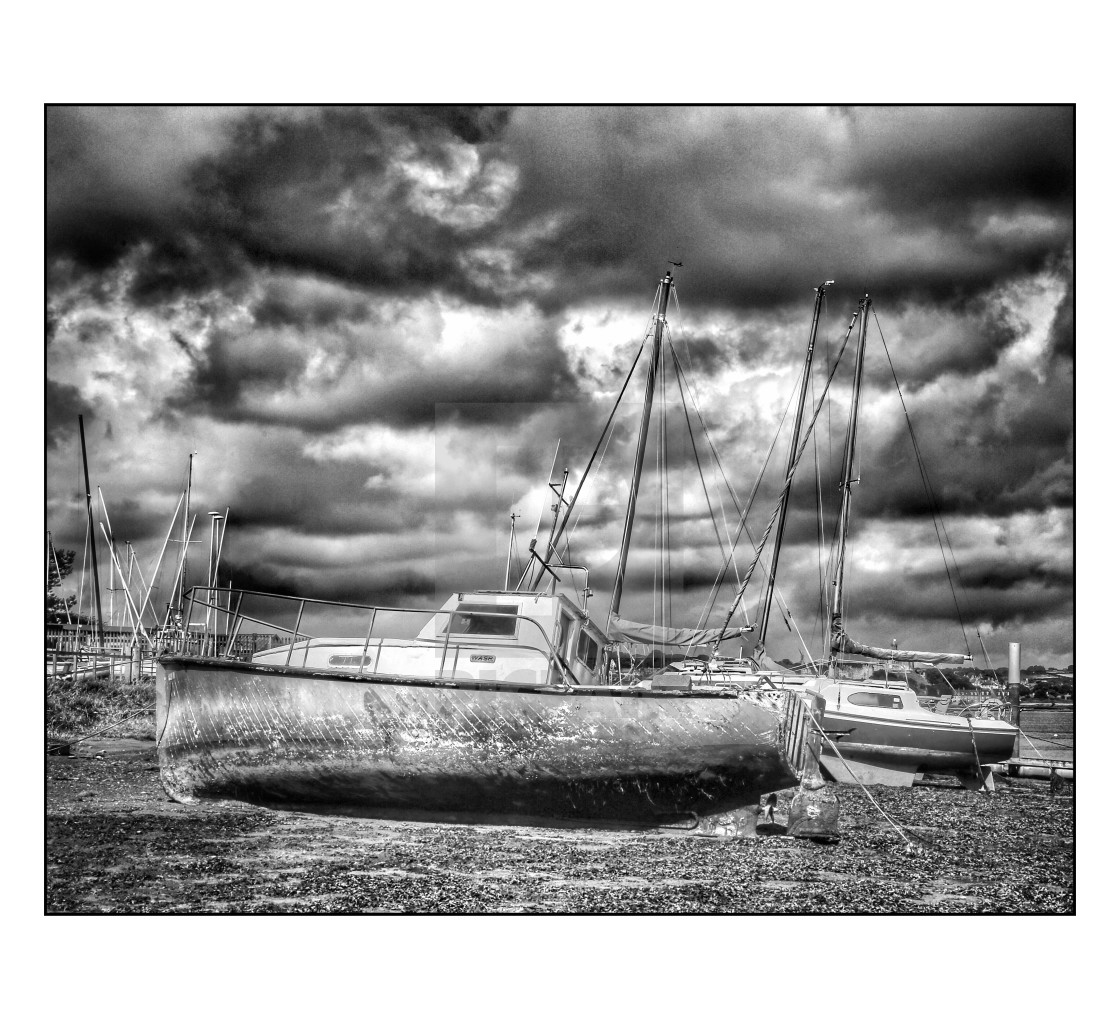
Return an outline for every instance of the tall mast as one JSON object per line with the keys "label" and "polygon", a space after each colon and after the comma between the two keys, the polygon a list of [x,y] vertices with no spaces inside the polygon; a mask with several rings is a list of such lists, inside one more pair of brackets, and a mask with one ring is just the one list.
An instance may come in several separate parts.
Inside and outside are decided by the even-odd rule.
{"label": "tall mast", "polygon": [[871,302],[866,294],[860,303],[860,327],[856,353],[853,387],[842,476],[842,499],[838,529],[838,547],[831,607],[831,631],[834,639],[843,631],[842,616],[842,587],[846,541],[850,519],[851,495],[852,485],[858,481],[854,477],[858,412],[866,338]]}
{"label": "tall mast", "polygon": [[92,565],[96,611],[96,634],[98,648],[102,642],[102,617],[100,589],[96,553],[96,535],[93,529],[92,506],[92,498],[89,480],[83,417],[79,414],[79,423],[84,477],[85,483],[88,527],[91,539]]}
{"label": "tall mast", "polygon": [[184,500],[181,494],[169,525],[166,537],[153,571],[151,584],[144,583],[146,590],[144,599],[140,607],[141,614],[147,607],[152,613],[156,628],[160,628],[158,616],[150,605],[151,594],[159,575],[162,562],[173,529],[176,521],[179,508]]}
{"label": "tall mast", "polygon": [[817,289],[810,332],[785,476],[785,486],[781,496],[775,538],[774,550],[762,609],[756,651],[761,651],[764,647],[784,530],[792,482],[791,475],[797,460],[797,452],[805,403],[810,376],[820,313],[826,288],[835,282],[830,280],[822,283]]}
{"label": "tall mast", "polygon": [[667,272],[660,282],[658,310],[656,317],[654,338],[646,384],[642,416],[637,442],[637,446],[625,519],[619,559],[610,605],[610,615],[617,616],[619,611],[623,583],[634,521],[636,502],[640,484],[647,439],[649,422],[659,367],[661,342],[666,319],[666,311],[673,280],[671,273]]}
{"label": "tall mast", "polygon": [[549,487],[557,498],[556,504],[552,505],[553,519],[546,550],[545,561],[550,562],[552,556],[555,552],[559,537],[557,530],[558,523],[565,506],[564,494],[569,473],[569,469],[565,466],[559,486],[552,482],[550,477]]}
{"label": "tall mast", "polygon": [[[540,583],[546,569],[546,562],[537,555],[535,549],[543,515],[543,505],[538,515],[538,520],[534,531],[529,543],[529,554],[525,565],[513,589],[520,590],[523,582],[530,582],[529,588],[533,589]],[[553,460],[548,476],[548,487],[552,488],[552,480],[559,457],[559,452],[562,438],[558,438]],[[539,570],[534,566],[534,557],[541,562]],[[554,517],[550,539],[555,532],[556,522]]]}
{"label": "tall mast", "polygon": [[188,549],[188,521],[190,517],[190,496],[193,467],[193,452],[188,454],[188,475],[185,493],[186,497],[184,509],[182,551],[180,566],[180,576],[177,597],[177,613],[182,614],[183,595],[182,588],[185,583],[185,571]]}

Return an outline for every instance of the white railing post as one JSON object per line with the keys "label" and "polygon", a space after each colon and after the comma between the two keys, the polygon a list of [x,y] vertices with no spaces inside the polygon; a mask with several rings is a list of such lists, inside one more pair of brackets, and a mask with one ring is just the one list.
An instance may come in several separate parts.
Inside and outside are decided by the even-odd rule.
{"label": "white railing post", "polygon": [[364,673],[367,652],[374,626],[377,611],[374,607],[371,617],[369,627],[363,648],[359,664],[359,674]]}

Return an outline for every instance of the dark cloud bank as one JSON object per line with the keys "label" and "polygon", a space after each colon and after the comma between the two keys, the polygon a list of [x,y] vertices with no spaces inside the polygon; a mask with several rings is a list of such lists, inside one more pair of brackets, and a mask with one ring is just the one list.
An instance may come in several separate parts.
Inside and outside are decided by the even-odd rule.
{"label": "dark cloud bank", "polygon": [[[242,478],[224,496],[242,530],[281,528],[311,535],[386,534],[451,513],[395,492],[372,501],[366,481],[379,466],[319,462],[304,455],[301,441],[374,422],[404,432],[432,428],[441,414],[481,433],[510,430],[509,457],[520,473],[538,472],[545,439],[516,437],[516,428],[549,402],[573,410],[567,436],[593,441],[606,404],[587,398],[588,373],[603,373],[565,352],[558,329],[566,318],[594,308],[633,310],[635,325],[666,259],[678,259],[689,304],[691,372],[707,380],[733,367],[796,366],[802,355],[782,339],[805,334],[814,284],[837,277],[826,329],[837,338],[863,289],[871,290],[944,515],[1003,516],[1071,507],[1073,499],[1072,107],[930,108],[387,108],[203,110],[50,108],[47,119],[47,450],[67,444],[75,415],[101,416],[74,367],[51,359],[63,337],[89,353],[116,345],[114,315],[147,314],[167,320],[166,341],[185,367],[155,414],[178,423],[193,417],[290,432],[272,464]],[[929,510],[903,421],[867,426],[859,524],[924,517]],[[1003,620],[1065,612],[1072,590],[1068,575],[1027,562],[966,565],[966,585]],[[469,354],[424,359],[416,303],[491,316],[522,315],[532,329],[505,343],[484,339]],[[977,394],[971,385],[1031,335],[1020,302],[1000,295],[1046,273],[1061,294],[1047,341],[1034,359]],[[433,580],[421,571],[364,585],[357,578],[321,577],[354,598],[418,592]],[[923,580],[913,580],[914,605],[868,591],[871,603],[907,616],[940,616]],[[289,588],[308,580],[281,567],[240,563],[238,580]],[[790,543],[809,543],[816,534],[815,517],[797,509],[790,521]],[[891,368],[882,360],[868,364],[868,390],[893,391]],[[708,418],[735,443],[745,424],[717,405]],[[511,495],[500,491],[466,511],[499,516]],[[159,533],[136,506],[120,513],[129,529]],[[704,334],[707,314],[730,317],[738,333]]]}

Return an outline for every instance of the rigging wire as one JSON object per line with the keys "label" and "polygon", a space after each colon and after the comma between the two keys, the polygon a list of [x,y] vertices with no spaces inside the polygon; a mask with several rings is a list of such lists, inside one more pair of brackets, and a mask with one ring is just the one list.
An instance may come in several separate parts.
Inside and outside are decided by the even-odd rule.
{"label": "rigging wire", "polygon": [[[554,552],[546,552],[546,560],[550,560],[552,553],[559,555],[561,541],[570,566],[571,554],[571,541],[581,519],[583,510],[580,505],[571,533],[567,528],[568,521],[577,505],[579,495],[587,480],[596,478],[605,461],[606,453],[616,425],[616,416],[627,388],[640,361],[646,345],[655,332],[660,285],[655,291],[644,336],[593,451],[574,491],[556,526]],[[600,458],[598,468],[594,468],[596,456]]]}
{"label": "rigging wire", "polygon": [[[54,569],[58,577],[58,584],[60,588],[63,578],[58,561],[57,554],[50,531],[48,529],[47,534],[48,555],[47,572],[47,587],[49,591],[52,588],[50,584],[51,578],[51,562],[53,558]],[[72,625],[73,621],[70,612],[70,606],[67,602],[65,597],[61,597],[66,615],[68,625]]]}
{"label": "rigging wire", "polygon": [[[967,634],[964,625],[964,620],[949,564],[950,556],[963,588],[963,578],[949,539],[948,531],[941,513],[925,462],[920,450],[915,430],[888,350],[883,332],[873,308],[872,310],[903,410],[908,432],[913,446],[925,495],[930,504],[935,530],[954,604],[961,627],[966,652],[972,657]],[[949,556],[946,555],[946,545],[949,549]],[[944,544],[941,540],[944,532]]]}
{"label": "rigging wire", "polygon": [[[703,613],[703,621],[707,622],[714,608],[714,604],[719,590],[724,585],[729,567],[733,559],[736,546],[745,532],[750,543],[754,544],[753,538],[746,524],[747,517],[751,509],[778,439],[779,431],[775,431],[771,444],[745,504],[740,512],[738,524],[734,536],[730,541],[731,549],[712,586]],[[746,611],[741,605],[741,597],[734,601],[732,612],[739,609],[747,621]],[[749,574],[741,582],[738,588],[740,592],[744,591],[750,580]],[[736,565],[736,578],[739,572]],[[734,492],[730,493],[734,501]]]}
{"label": "rigging wire", "polygon": [[[761,470],[753,486],[747,502],[746,510],[741,510],[734,487],[727,475],[700,407],[698,398],[677,359],[677,370],[691,401],[713,460],[740,520],[736,536],[732,539],[726,524],[726,512],[723,506],[722,493],[717,489],[716,494],[720,504],[721,516],[724,522],[724,532],[730,545],[721,573],[710,594],[702,618],[702,622],[709,616],[718,590],[722,583],[730,563],[738,586],[739,580],[738,566],[734,556],[736,543],[744,530],[753,545],[753,539],[745,524],[745,516],[753,505],[753,501],[776,443],[776,435],[772,442]],[[745,623],[749,625],[745,610],[741,609]]]}
{"label": "rigging wire", "polygon": [[[740,510],[734,489],[728,481],[709,433],[705,426],[705,435],[708,440],[734,505],[739,513],[739,519],[734,538],[730,541],[731,551],[724,563],[710,591],[709,597],[705,604],[702,621],[706,622],[714,608],[715,599],[726,578],[727,572],[736,547],[744,532],[753,546],[753,538],[746,524],[747,517],[751,509],[776,445],[781,428],[788,413],[792,399],[792,395],[775,432],[765,458],[744,507]],[[741,605],[741,597],[736,600],[732,611],[739,609],[750,624],[744,609]],[[749,583],[749,576],[738,588],[741,593]],[[738,579],[738,571],[736,566],[736,576]]]}
{"label": "rigging wire", "polygon": [[[674,362],[674,370],[682,399],[682,408],[705,498],[724,562],[723,567],[697,623],[697,628],[702,628],[710,615],[718,590],[726,576],[730,563],[737,585],[740,579],[734,556],[735,545],[745,529],[750,540],[750,532],[746,528],[746,518],[774,447],[772,443],[745,510],[741,510],[733,485],[728,478],[690,381],[684,370],[670,336],[668,346]],[[730,546],[730,550],[726,554],[716,521],[688,413],[688,401],[685,397],[686,390],[718,470],[739,518],[735,540],[731,539],[726,522],[726,513],[723,507],[722,493],[717,489],[716,493]],[[682,339],[690,374],[693,370],[690,347],[686,335]],[[673,297],[678,323],[683,320],[677,289],[673,288]],[[744,622],[749,628],[749,619],[742,607]]]}
{"label": "rigging wire", "polygon": [[[558,440],[554,456],[548,479],[548,489],[551,490],[551,485],[553,477],[555,473],[561,441],[559,438]],[[544,505],[549,501],[546,495],[545,502],[540,504],[538,514],[538,521],[532,536],[539,541],[540,531],[540,525],[543,518]]]}
{"label": "rigging wire", "polygon": [[[839,367],[856,319],[854,314],[846,332],[843,344],[831,369],[825,387],[825,391],[815,408],[812,416],[806,428],[805,437],[798,448],[796,455],[786,477],[784,487],[788,490],[801,458],[808,443],[832,381]],[[734,612],[734,607],[740,602],[760,559],[764,547],[778,515],[780,504],[774,510],[761,540],[756,547],[754,556],[743,583],[740,587],[734,603],[722,627],[726,628]]]}
{"label": "rigging wire", "polygon": [[[729,562],[735,577],[736,585],[740,582],[738,567],[734,557],[736,543],[744,532],[753,545],[753,539],[746,525],[746,519],[776,443],[777,434],[772,442],[745,509],[741,509],[733,486],[728,478],[700,408],[698,399],[670,341],[670,350],[675,364],[674,368],[678,383],[681,388],[682,406],[702,487],[724,563],[697,623],[697,629],[704,627],[714,607],[715,598],[726,577]],[[734,508],[739,517],[735,538],[731,539],[726,523],[726,513],[723,508],[722,494],[717,490],[724,526],[730,545],[730,550],[726,555],[715,518],[688,414],[688,403],[683,393],[686,389],[717,467],[730,496]],[[693,372],[690,347],[685,336],[683,340],[689,372]],[[679,320],[683,318],[675,288],[673,296]],[[788,414],[792,399],[792,394],[779,424],[779,432]],[[744,607],[738,607],[748,628],[749,618]]]}
{"label": "rigging wire", "polygon": [[[825,566],[821,562],[821,554],[824,549],[824,502],[818,440],[814,433],[813,451],[814,459],[814,474],[815,522],[817,545],[818,587],[818,621],[821,631],[822,651],[828,649],[827,624],[825,605]],[[816,399],[816,383],[815,378],[812,383],[814,402]]]}
{"label": "rigging wire", "polygon": [[[675,349],[670,345],[670,353],[673,359],[675,372],[682,399],[682,407],[693,453],[709,513],[724,562],[725,575],[728,562],[734,567],[737,586],[739,582],[738,570],[734,560],[734,541],[730,553],[725,550],[712,506],[709,492],[688,411],[688,404],[691,399],[697,417],[705,431],[705,435],[717,466],[720,470],[736,512],[740,512],[739,504],[732,485],[725,474],[713,441],[706,428],[698,404]],[[775,591],[779,600],[779,606],[785,608],[784,614],[792,631],[796,631],[806,654],[812,657],[788,609],[788,605],[782,596],[780,588],[776,586]],[[722,576],[714,588],[696,625],[697,630],[705,627],[713,606],[715,595],[723,581]],[[780,428],[780,423],[763,467],[763,474],[775,446]],[[749,541],[754,544],[750,531],[743,523],[742,530],[746,532]],[[792,394],[782,419],[783,423],[792,401]],[[717,489],[717,495],[721,502],[721,514],[723,513],[721,496]],[[749,620],[744,613],[745,622],[749,626]],[[685,393],[686,387],[688,392],[687,399]],[[727,533],[725,520],[724,532]]]}
{"label": "rigging wire", "polygon": [[619,392],[607,421],[583,473],[556,529],[556,540],[558,548],[561,537],[566,535],[567,523],[583,486],[589,477],[589,472],[602,448],[605,457],[604,442],[613,431],[614,419],[623,397],[650,336],[648,330]]}
{"label": "rigging wire", "polygon": [[[715,535],[717,544],[719,545],[721,557],[725,557],[726,553],[706,481],[704,477],[703,468],[698,450],[685,395],[685,386],[683,378],[683,371],[675,349],[670,345],[669,350],[673,360],[676,378],[682,401],[682,408],[694,459]],[[704,617],[697,622],[696,629],[703,628]]]}
{"label": "rigging wire", "polygon": [[[798,374],[787,401],[787,405],[779,422],[776,433],[780,433],[799,390],[800,383],[803,373]],[[762,618],[766,587],[764,585],[759,592],[755,615],[755,620],[758,621]],[[795,436],[791,441],[791,445],[798,443]]]}
{"label": "rigging wire", "polygon": [[[564,544],[565,559],[570,566],[571,562],[571,546],[579,527],[584,509],[582,505],[577,512],[575,521],[570,529],[564,529],[564,535],[565,539]],[[611,423],[604,447],[599,459],[598,465],[591,470],[591,480],[595,481],[605,461],[606,450],[610,443],[616,424]]]}
{"label": "rigging wire", "polygon": [[87,566],[89,559],[90,523],[87,516],[83,550],[82,567],[82,572],[78,592],[77,615],[79,627],[81,626],[82,618],[82,600],[86,587],[86,580]]}

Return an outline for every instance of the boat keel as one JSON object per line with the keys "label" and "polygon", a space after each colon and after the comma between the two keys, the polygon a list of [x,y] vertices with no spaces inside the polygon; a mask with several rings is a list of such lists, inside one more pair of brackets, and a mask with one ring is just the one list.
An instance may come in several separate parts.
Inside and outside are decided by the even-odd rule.
{"label": "boat keel", "polygon": [[821,755],[821,765],[832,779],[841,784],[881,785],[895,787],[911,787],[920,774],[914,769],[904,765],[890,764],[868,760],[843,759],[830,755]]}
{"label": "boat keel", "polygon": [[992,795],[996,790],[993,765],[985,765],[978,768],[978,771],[958,773],[958,779],[963,787],[972,791],[982,791]]}

